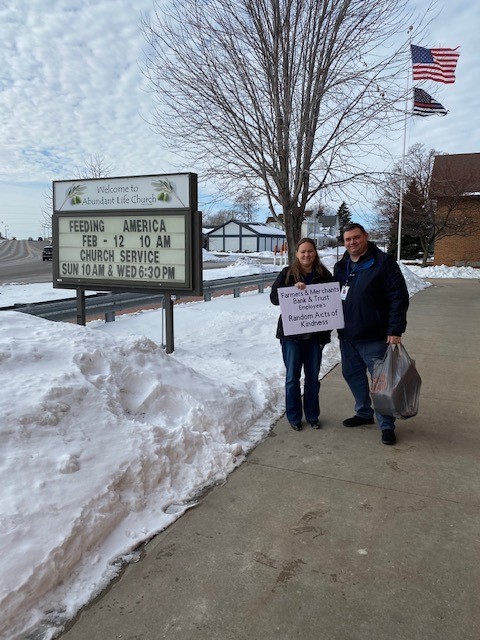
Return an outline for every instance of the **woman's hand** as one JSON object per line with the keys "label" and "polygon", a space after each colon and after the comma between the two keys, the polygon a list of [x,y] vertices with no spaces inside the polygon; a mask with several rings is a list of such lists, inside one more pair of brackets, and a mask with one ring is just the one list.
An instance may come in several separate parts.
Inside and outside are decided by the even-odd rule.
{"label": "woman's hand", "polygon": [[294,286],[300,290],[304,290],[306,288],[306,284],[305,283],[300,281],[301,282],[296,282]]}

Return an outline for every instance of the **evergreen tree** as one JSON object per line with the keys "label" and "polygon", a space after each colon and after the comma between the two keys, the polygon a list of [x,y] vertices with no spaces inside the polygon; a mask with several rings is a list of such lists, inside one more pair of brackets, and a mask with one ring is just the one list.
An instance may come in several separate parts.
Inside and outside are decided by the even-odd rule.
{"label": "evergreen tree", "polygon": [[425,214],[425,210],[426,204],[424,195],[421,190],[416,177],[408,182],[406,191],[403,198],[402,216],[405,223],[402,227],[402,254],[404,258],[411,259],[416,259],[423,253],[422,246],[428,239],[431,233],[432,221]]}
{"label": "evergreen tree", "polygon": [[344,227],[352,222],[351,214],[347,205],[345,202],[342,202],[337,212],[337,214],[339,221],[339,235],[338,239],[341,243],[343,240],[343,233]]}

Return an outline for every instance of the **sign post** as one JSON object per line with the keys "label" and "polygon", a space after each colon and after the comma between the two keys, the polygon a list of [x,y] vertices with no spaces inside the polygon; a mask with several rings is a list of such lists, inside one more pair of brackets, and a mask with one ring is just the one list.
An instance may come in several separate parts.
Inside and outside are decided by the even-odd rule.
{"label": "sign post", "polygon": [[85,295],[85,290],[78,287],[76,298],[76,308],[77,324],[84,325],[85,327],[86,322],[86,318]]}

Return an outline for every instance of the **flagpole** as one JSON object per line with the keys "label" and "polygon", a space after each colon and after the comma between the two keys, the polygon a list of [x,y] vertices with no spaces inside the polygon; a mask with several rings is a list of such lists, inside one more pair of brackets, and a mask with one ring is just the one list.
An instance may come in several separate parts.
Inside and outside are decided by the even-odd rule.
{"label": "flagpole", "polygon": [[[407,123],[408,107],[409,95],[410,73],[410,69],[407,74],[407,83],[405,103],[404,124],[403,149],[401,166],[400,187],[399,202],[398,225],[397,250],[397,261],[400,261],[401,249],[402,216],[403,204],[403,194],[405,178],[404,172],[405,168],[406,143],[407,131]],[[409,54],[410,56],[411,34],[413,29],[413,25],[408,28],[409,38]]]}

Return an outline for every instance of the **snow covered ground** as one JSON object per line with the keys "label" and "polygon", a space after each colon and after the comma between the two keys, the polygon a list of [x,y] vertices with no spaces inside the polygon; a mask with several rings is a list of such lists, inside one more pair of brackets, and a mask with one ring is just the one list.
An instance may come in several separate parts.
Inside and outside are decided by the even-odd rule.
{"label": "snow covered ground", "polygon": [[[0,637],[5,640],[20,640],[34,633],[37,640],[54,638],[70,618],[114,577],[123,563],[137,558],[136,547],[176,520],[205,488],[224,479],[244,458],[246,453],[262,440],[284,411],[284,370],[278,341],[274,338],[278,309],[270,304],[268,295],[254,292],[235,298],[226,296],[207,302],[184,303],[174,306],[175,352],[167,356],[161,346],[162,311],[144,311],[118,317],[114,323],[92,322],[85,327],[64,323],[56,323],[11,311],[0,313],[0,407],[2,418],[0,425],[0,550],[3,562],[0,580]],[[0,286],[0,306],[71,296],[73,291],[53,289],[49,284],[11,285]],[[476,269],[402,267],[411,296],[429,285],[422,277],[480,277]],[[203,272],[209,279],[279,270],[279,265],[257,263],[254,256],[239,256],[234,266]],[[325,349],[322,376],[339,361],[337,338]],[[327,267],[333,268],[335,253],[321,253]]]}

